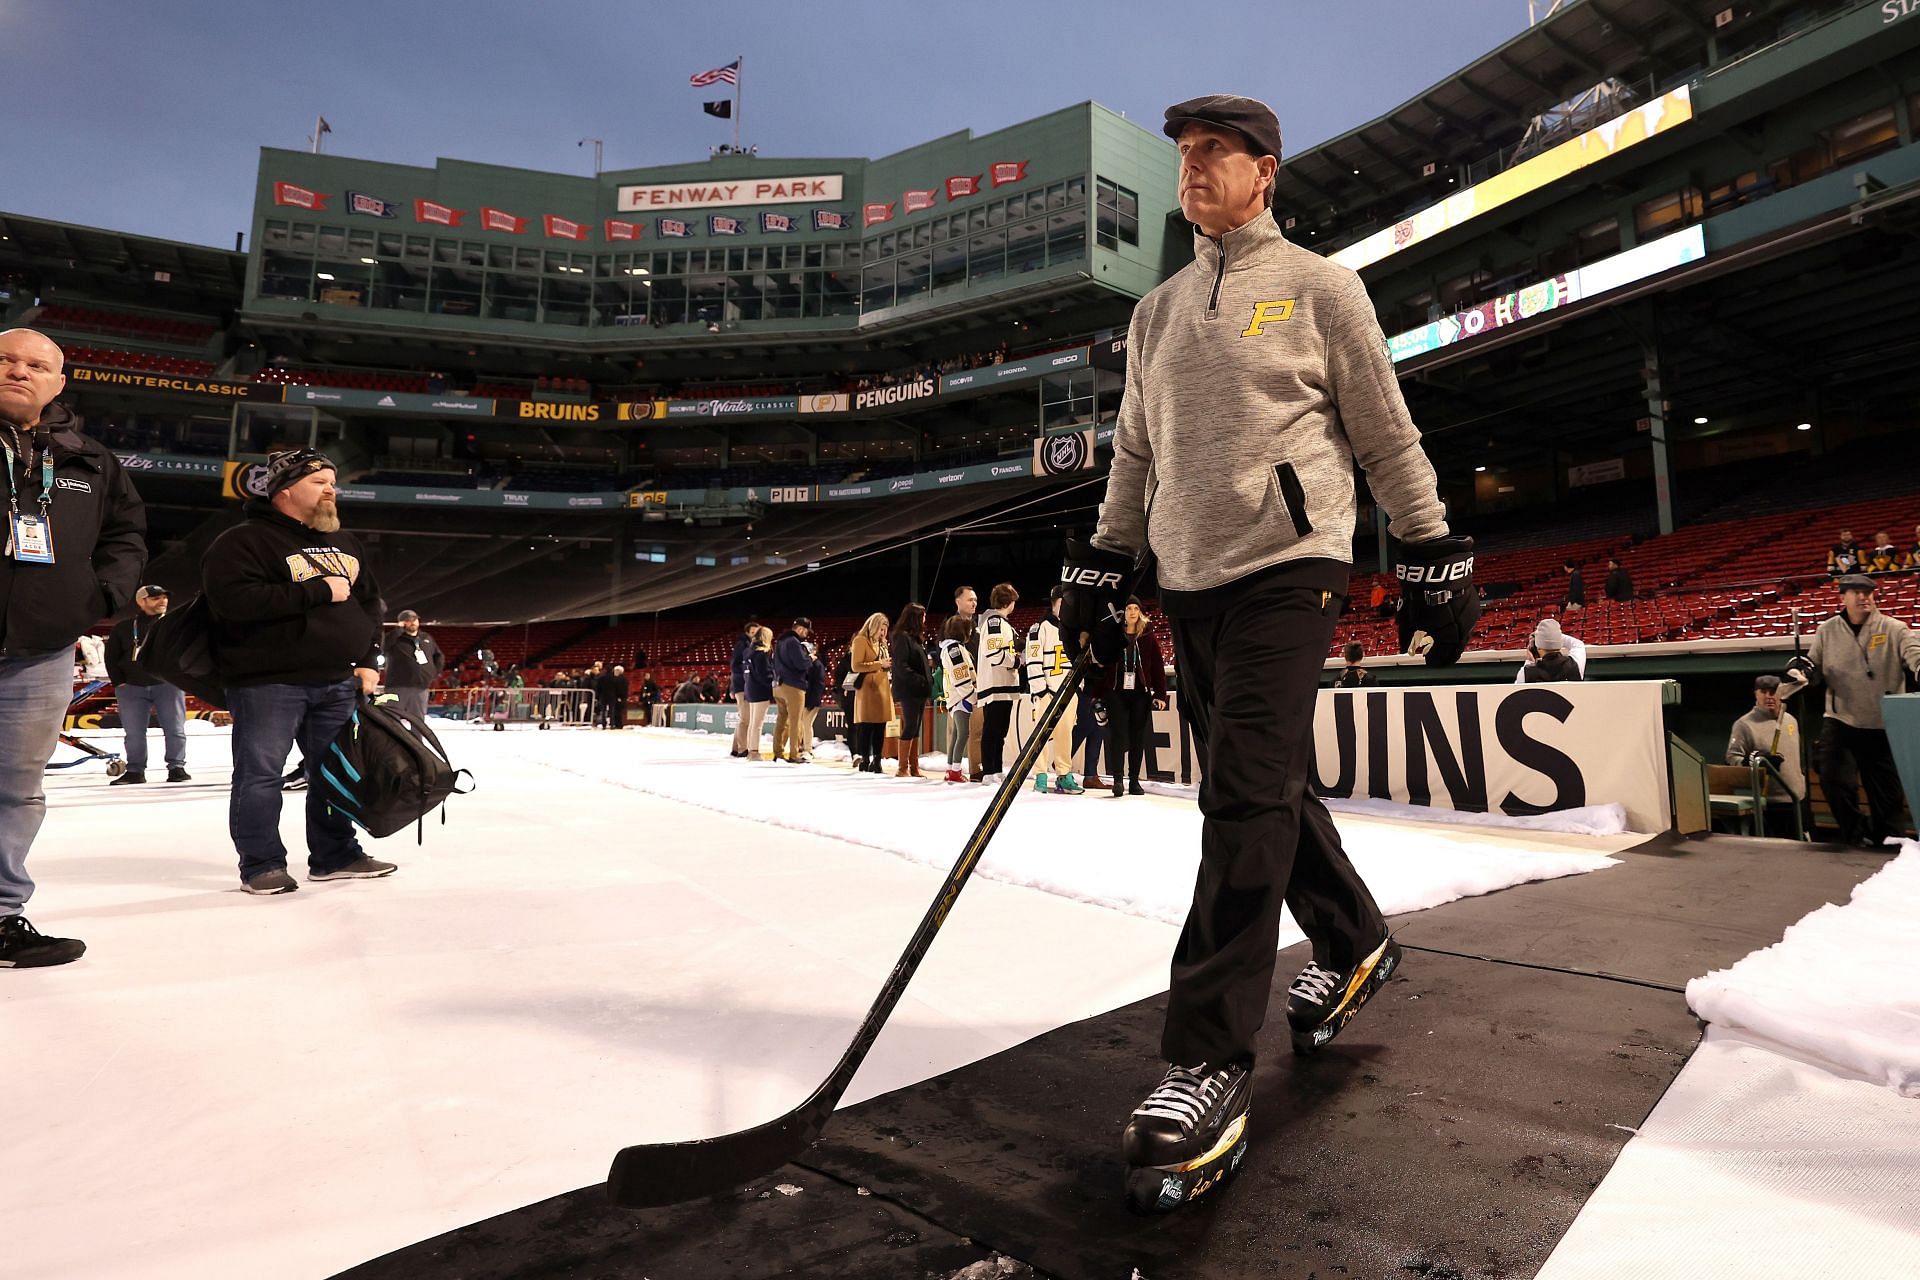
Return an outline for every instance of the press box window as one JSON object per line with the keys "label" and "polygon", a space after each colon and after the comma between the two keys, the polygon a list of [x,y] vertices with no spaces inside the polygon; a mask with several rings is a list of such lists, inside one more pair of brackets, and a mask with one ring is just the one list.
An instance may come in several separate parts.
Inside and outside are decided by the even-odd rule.
{"label": "press box window", "polygon": [[1096,221],[1096,241],[1102,248],[1117,249],[1120,243],[1138,246],[1139,242],[1137,193],[1103,177],[1096,177],[1097,202]]}
{"label": "press box window", "polygon": [[1642,240],[1650,238],[1676,230],[1697,220],[1702,216],[1704,205],[1703,193],[1692,187],[1647,201],[1636,207],[1635,214],[1636,231]]}

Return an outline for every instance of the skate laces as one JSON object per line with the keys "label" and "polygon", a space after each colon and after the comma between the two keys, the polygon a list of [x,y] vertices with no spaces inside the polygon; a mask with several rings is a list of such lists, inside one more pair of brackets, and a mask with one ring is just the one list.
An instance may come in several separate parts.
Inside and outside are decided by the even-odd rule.
{"label": "skate laces", "polygon": [[1331,991],[1343,981],[1343,976],[1336,972],[1328,970],[1311,961],[1300,974],[1289,989],[1289,994],[1299,996],[1323,1005]]}
{"label": "skate laces", "polygon": [[1201,1119],[1224,1089],[1225,1069],[1210,1071],[1204,1063],[1191,1069],[1174,1064],[1169,1069],[1161,1083],[1135,1111],[1135,1115],[1171,1119],[1188,1128],[1198,1128]]}

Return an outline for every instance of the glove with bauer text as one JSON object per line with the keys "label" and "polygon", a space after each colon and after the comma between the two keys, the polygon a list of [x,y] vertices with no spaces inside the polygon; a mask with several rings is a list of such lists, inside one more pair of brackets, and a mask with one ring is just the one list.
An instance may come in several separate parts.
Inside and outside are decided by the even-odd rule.
{"label": "glove with bauer text", "polygon": [[1459,661],[1482,610],[1473,580],[1473,541],[1469,537],[1455,536],[1413,544],[1396,544],[1394,571],[1402,589],[1396,614],[1401,651],[1425,655],[1428,665],[1445,666]]}
{"label": "glove with bauer text", "polygon": [[1122,645],[1124,609],[1135,570],[1134,557],[1093,546],[1090,542],[1070,537],[1067,542],[1061,573],[1063,592],[1059,624],[1063,646],[1070,659],[1078,659],[1084,647],[1091,647],[1094,661],[1103,665],[1118,655]]}
{"label": "glove with bauer text", "polygon": [[1818,669],[1811,659],[1803,655],[1795,655],[1786,665],[1785,683],[1803,685],[1812,683],[1817,676]]}

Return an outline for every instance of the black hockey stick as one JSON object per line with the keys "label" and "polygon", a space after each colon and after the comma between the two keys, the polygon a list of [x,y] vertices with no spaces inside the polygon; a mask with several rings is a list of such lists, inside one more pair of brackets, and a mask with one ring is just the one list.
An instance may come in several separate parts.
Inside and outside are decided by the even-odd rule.
{"label": "black hockey stick", "polygon": [[1090,652],[1083,651],[1066,673],[1044,713],[1006,775],[930,907],[844,1053],[826,1080],[795,1110],[755,1127],[712,1138],[624,1147],[615,1157],[607,1181],[609,1196],[618,1206],[645,1207],[673,1204],[726,1191],[792,1160],[817,1139],[913,976],[998,827],[1091,664]]}

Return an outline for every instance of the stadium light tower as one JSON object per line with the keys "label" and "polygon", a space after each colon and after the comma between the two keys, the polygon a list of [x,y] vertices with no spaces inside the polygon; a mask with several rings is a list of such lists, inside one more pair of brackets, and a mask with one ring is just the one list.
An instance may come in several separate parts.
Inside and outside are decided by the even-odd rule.
{"label": "stadium light tower", "polygon": [[602,157],[604,141],[599,138],[582,138],[577,142],[576,147],[584,146],[588,143],[592,143],[594,148],[594,176],[599,176],[602,171]]}

